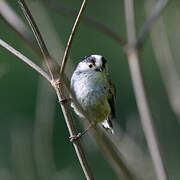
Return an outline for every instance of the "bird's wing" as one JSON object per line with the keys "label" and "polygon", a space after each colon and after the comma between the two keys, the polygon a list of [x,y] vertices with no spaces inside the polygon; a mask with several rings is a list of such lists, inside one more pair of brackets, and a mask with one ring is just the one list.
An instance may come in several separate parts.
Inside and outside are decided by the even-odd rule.
{"label": "bird's wing", "polygon": [[106,129],[110,130],[113,135],[114,131],[113,130],[112,119],[116,118],[115,117],[115,98],[116,92],[114,83],[112,82],[109,74],[107,66],[106,67],[106,75],[108,83],[109,88],[108,89],[108,93],[107,100],[110,107],[111,111],[107,119],[103,122],[102,123],[103,127]]}
{"label": "bird's wing", "polygon": [[114,131],[113,130],[112,119],[116,118],[115,117],[115,103],[114,105],[115,101],[115,92],[116,94],[115,89],[115,87],[111,80],[109,78],[109,83],[108,98],[108,102],[110,106],[111,110],[111,112],[107,119],[103,122],[102,123],[103,127],[106,129],[110,130],[113,135]]}
{"label": "bird's wing", "polygon": [[114,83],[109,79],[109,87],[108,98],[108,102],[110,106],[111,110],[111,112],[108,118],[110,120],[114,119],[115,117],[115,101],[116,91]]}

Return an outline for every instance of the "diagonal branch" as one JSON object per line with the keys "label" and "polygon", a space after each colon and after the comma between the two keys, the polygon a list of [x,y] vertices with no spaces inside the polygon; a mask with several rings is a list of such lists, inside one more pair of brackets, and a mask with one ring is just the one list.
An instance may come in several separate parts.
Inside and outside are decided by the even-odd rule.
{"label": "diagonal branch", "polygon": [[148,33],[150,30],[152,26],[160,15],[162,11],[163,11],[166,6],[168,2],[168,0],[158,0],[158,1],[153,9],[152,13],[151,14],[146,21],[142,27],[142,28],[137,39],[136,45],[139,47],[142,47],[143,43],[144,42],[146,38]]}
{"label": "diagonal branch", "polygon": [[[76,130],[73,122],[73,118],[71,114],[71,111],[67,103],[61,103],[65,96],[67,92],[62,88],[60,90],[59,83],[54,78],[54,72],[49,65],[49,62],[51,62],[51,58],[47,48],[45,44],[38,28],[29,10],[24,1],[25,0],[19,0],[21,6],[28,21],[37,40],[45,59],[46,63],[46,64],[51,75],[52,81],[51,83],[55,90],[64,116],[70,135],[70,136],[74,136],[76,134]],[[82,168],[87,180],[93,180],[94,178],[90,168],[83,149],[82,146],[79,141],[77,141],[73,143],[77,156],[80,162]],[[63,82],[61,85],[61,87],[63,86]]]}
{"label": "diagonal branch", "polygon": [[34,63],[29,59],[18,51],[8,44],[2,40],[0,38],[0,45],[9,51],[23,61],[31,67],[38,72],[46,79],[50,82],[51,82],[51,80],[48,74],[41,68],[36,64]]}
{"label": "diagonal branch", "polygon": [[49,57],[50,56],[46,46],[44,42],[40,32],[32,15],[27,6],[28,5],[26,5],[24,0],[20,0],[18,1],[20,5],[27,20],[35,36],[40,48],[42,53],[45,57]]}
{"label": "diagonal branch", "polygon": [[51,56],[50,55],[43,39],[39,30],[33,17],[26,4],[24,0],[18,0],[19,3],[28,22],[32,30],[37,41],[42,53],[44,57],[45,62],[52,79],[54,81],[56,78],[58,76],[56,71],[54,70],[58,68],[54,66],[58,66],[58,64],[54,64],[54,61],[53,61]]}
{"label": "diagonal branch", "polygon": [[81,20],[82,15],[86,7],[88,0],[84,0],[82,4],[79,12],[76,19],[74,24],[70,35],[69,38],[65,51],[61,66],[60,74],[62,78],[63,72],[64,74],[65,66],[67,61],[68,55],[69,54],[73,39],[78,27]]}
{"label": "diagonal branch", "polygon": [[158,139],[156,135],[155,128],[154,128],[152,112],[148,99],[145,87],[144,78],[143,80],[144,75],[143,74],[137,46],[134,46],[136,42],[136,31],[135,27],[134,6],[134,0],[124,0],[125,4],[126,26],[127,26],[128,42],[129,48],[127,51],[127,53],[131,75],[133,85],[136,98],[137,105],[138,107],[142,125],[146,139],[148,146],[154,165],[157,176],[159,180],[168,180],[168,177],[163,159],[161,155]]}

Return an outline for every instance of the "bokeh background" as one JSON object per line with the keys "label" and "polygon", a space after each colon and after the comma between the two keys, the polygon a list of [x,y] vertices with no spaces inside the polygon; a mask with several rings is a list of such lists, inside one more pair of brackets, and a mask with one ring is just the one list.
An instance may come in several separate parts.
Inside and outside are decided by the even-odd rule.
{"label": "bokeh background", "polygon": [[[72,145],[68,139],[69,135],[55,93],[47,81],[40,77],[37,73],[16,57],[0,46],[0,180],[78,180],[85,179]],[[148,36],[142,49],[140,50],[146,88],[153,113],[154,122],[159,139],[163,157],[169,174],[171,180],[180,180],[180,142],[180,64],[179,60],[180,54],[180,26],[179,22],[180,12],[180,2],[177,0],[171,0],[152,28],[151,32]],[[101,54],[107,59],[110,72],[117,89],[116,106],[117,116],[115,120],[119,126],[119,148],[127,161],[140,175],[142,172],[142,179],[156,179],[153,167],[142,128],[137,108],[128,65],[127,57],[119,43],[95,27],[82,21],[74,40],[70,54],[70,58],[67,69],[68,75],[71,76],[73,70],[78,61],[85,56],[92,54]],[[41,31],[46,42],[51,55],[60,62],[63,55],[64,48],[66,44],[74,22],[75,16],[71,14],[71,10],[78,11],[82,1],[64,0],[27,1],[33,15]],[[100,1],[90,0],[84,15],[102,23],[120,36],[126,39],[126,27],[124,11],[124,2],[119,0],[109,1]],[[7,0],[0,0],[1,17],[0,20],[0,38],[8,43],[31,59],[36,63],[40,65],[42,61],[34,49],[35,44],[31,48],[2,17],[2,9],[4,9],[9,8],[20,17],[30,30],[17,1]],[[95,175],[96,179],[110,179],[114,180],[123,178],[118,176],[94,142],[87,134],[81,141],[87,154],[88,159]],[[137,35],[149,14],[155,1],[149,0],[137,0],[135,4]],[[82,128],[76,119],[76,126],[80,131]],[[12,22],[17,21],[11,16]]]}

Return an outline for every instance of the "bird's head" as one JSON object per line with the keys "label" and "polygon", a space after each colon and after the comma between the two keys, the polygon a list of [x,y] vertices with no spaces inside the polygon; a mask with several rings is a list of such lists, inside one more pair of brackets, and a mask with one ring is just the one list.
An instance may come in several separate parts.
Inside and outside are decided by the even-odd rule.
{"label": "bird's head", "polygon": [[94,72],[92,71],[99,72],[103,72],[106,68],[106,61],[104,57],[100,55],[91,55],[84,58],[84,59],[80,61],[76,69],[77,71],[82,72],[90,72],[88,71]]}

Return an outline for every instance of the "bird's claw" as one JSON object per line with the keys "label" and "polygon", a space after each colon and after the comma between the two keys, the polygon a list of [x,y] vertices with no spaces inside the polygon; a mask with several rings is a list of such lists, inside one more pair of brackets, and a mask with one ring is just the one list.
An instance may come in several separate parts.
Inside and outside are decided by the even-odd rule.
{"label": "bird's claw", "polygon": [[63,104],[68,102],[68,99],[66,98],[62,99],[59,101],[62,105]]}
{"label": "bird's claw", "polygon": [[78,133],[77,135],[71,136],[69,138],[71,143],[72,142],[73,142],[77,140],[81,137],[82,133]]}

